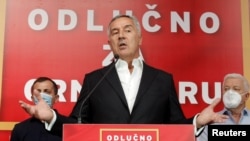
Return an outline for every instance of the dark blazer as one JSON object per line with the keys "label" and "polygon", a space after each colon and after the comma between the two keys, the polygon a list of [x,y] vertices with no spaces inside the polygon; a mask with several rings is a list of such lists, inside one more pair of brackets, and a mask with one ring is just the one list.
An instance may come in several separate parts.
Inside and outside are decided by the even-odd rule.
{"label": "dark blazer", "polygon": [[[109,124],[113,123],[120,124],[178,124],[191,124],[194,118],[186,119],[180,106],[177,95],[172,75],[171,74],[158,69],[152,67],[144,63],[141,81],[138,92],[133,109],[131,115],[129,110],[123,90],[115,67],[112,68],[112,69],[102,82],[97,86],[95,90],[87,100],[84,104],[81,113],[82,123],[105,123]],[[97,83],[104,75],[109,68],[112,67],[112,64],[108,66],[85,75],[84,81],[82,87],[77,103],[75,105],[69,118],[58,114],[56,122],[52,129],[52,132],[59,133],[62,131],[62,123],[76,123],[79,116],[79,112],[81,105],[86,98],[90,91],[95,87]]]}
{"label": "dark blazer", "polygon": [[30,118],[22,122],[16,124],[13,129],[11,133],[10,141],[62,141],[62,138],[58,136],[52,134],[46,130],[44,126],[46,126],[42,122],[35,118]]}

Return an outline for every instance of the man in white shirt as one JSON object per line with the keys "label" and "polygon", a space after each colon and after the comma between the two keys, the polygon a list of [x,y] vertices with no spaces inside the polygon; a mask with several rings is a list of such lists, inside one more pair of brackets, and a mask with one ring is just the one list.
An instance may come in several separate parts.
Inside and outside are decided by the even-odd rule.
{"label": "man in white shirt", "polygon": [[47,121],[48,124],[47,129],[56,134],[61,135],[62,133],[62,125],[65,123],[104,123],[109,124],[113,123],[126,124],[195,124],[195,130],[210,122],[223,122],[227,116],[218,114],[213,111],[213,108],[217,105],[219,101],[218,99],[199,114],[193,117],[187,119],[184,115],[179,102],[176,91],[172,74],[148,65],[143,60],[140,55],[140,48],[142,41],[141,29],[138,21],[134,16],[122,15],[118,15],[112,19],[108,27],[108,42],[116,59],[113,63],[106,67],[94,71],[85,75],[84,81],[82,87],[79,97],[69,117],[64,116],[49,109],[44,106],[42,99],[39,99],[40,107],[27,104],[21,100],[20,102],[21,106],[29,113],[40,119]]}

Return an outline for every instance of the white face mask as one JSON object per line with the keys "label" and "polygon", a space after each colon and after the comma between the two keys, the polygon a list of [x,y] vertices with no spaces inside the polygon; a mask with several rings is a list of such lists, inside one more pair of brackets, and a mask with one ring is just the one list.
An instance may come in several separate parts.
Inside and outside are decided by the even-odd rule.
{"label": "white face mask", "polygon": [[[48,94],[44,93],[40,93],[41,96],[46,103],[51,107],[52,107],[52,96]],[[37,104],[38,102],[37,98],[34,96],[34,103]]]}
{"label": "white face mask", "polygon": [[226,108],[230,109],[235,108],[239,106],[242,100],[241,94],[235,91],[230,89],[231,90],[226,91],[223,96],[223,102]]}

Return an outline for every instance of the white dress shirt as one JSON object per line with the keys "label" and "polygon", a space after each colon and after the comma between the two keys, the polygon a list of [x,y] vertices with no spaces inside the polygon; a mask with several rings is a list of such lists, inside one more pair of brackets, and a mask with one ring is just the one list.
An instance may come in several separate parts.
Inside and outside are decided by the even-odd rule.
{"label": "white dress shirt", "polygon": [[126,61],[119,59],[117,63],[116,62],[116,67],[121,84],[123,88],[129,109],[130,113],[132,112],[133,107],[137,94],[139,87],[142,74],[143,64],[142,60],[140,57],[136,59],[133,59],[132,63],[133,67],[133,71],[131,73],[128,67],[128,65]]}
{"label": "white dress shirt", "polygon": [[[133,67],[133,71],[131,73],[129,70],[127,62],[123,60],[119,59],[115,65],[116,69],[118,73],[119,79],[120,79],[123,90],[124,91],[128,106],[130,113],[132,113],[133,108],[134,104],[138,91],[142,75],[143,65],[143,58],[141,57],[138,58],[133,60],[132,63]],[[55,113],[53,110],[53,116],[54,114],[51,124],[45,123],[45,128],[49,131],[50,131],[54,124],[57,118]],[[193,121],[194,129],[195,134],[196,136],[202,132],[204,127],[203,127],[199,129],[196,128],[196,119],[199,114],[196,114]]]}

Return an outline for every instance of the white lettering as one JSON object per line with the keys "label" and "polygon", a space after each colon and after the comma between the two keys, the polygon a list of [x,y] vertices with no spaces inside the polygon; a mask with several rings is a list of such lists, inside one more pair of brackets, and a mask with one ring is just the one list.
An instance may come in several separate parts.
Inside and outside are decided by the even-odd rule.
{"label": "white lettering", "polygon": [[[41,30],[45,29],[47,25],[49,20],[48,15],[46,11],[42,9],[35,9],[31,11],[28,17],[28,23],[31,29],[36,30]],[[40,21],[40,24],[36,22],[39,21]],[[40,19],[39,17],[40,15]]]}
{"label": "white lettering", "polygon": [[[186,104],[187,101],[185,100],[189,100],[191,104],[198,104],[198,102],[196,98],[197,94],[199,94],[199,92],[198,88],[201,88],[201,93],[203,101],[208,104],[211,104],[214,99],[222,97],[221,96],[221,83],[219,82],[215,82],[214,85],[214,92],[209,93],[209,89],[208,82],[201,82],[201,86],[198,86],[196,83],[192,82],[188,82],[180,81],[179,84],[179,100],[181,104]],[[213,98],[210,98],[211,97]]]}
{"label": "white lettering", "polygon": [[197,93],[197,89],[198,91],[197,85],[193,82],[179,82],[179,100],[181,104],[182,104],[186,103],[186,99],[187,97],[192,104],[196,104],[198,103],[196,99],[195,100],[195,96]]}
{"label": "white lettering", "polygon": [[[58,30],[71,30],[75,28],[77,24],[77,16],[75,12],[71,10],[62,9],[64,10],[59,10],[58,23]],[[67,25],[66,22],[66,16],[68,16],[70,20],[68,21],[70,21]]]}
{"label": "white lettering", "polygon": [[103,31],[103,26],[99,25],[98,27],[98,25],[94,25],[94,10],[88,10],[87,19],[88,19],[87,22],[87,30],[90,31]]}
{"label": "white lettering", "polygon": [[212,136],[246,136],[247,134],[247,132],[245,131],[235,131],[231,129],[228,131],[220,131],[217,129],[212,129]]}
{"label": "white lettering", "polygon": [[182,20],[180,16],[179,16],[177,12],[171,12],[171,32],[177,32],[177,25],[178,25],[182,28],[185,33],[190,33],[190,13],[188,12],[184,12],[184,19]]}
{"label": "white lettering", "polygon": [[[155,4],[150,5],[146,4],[148,10],[143,14],[141,18],[142,28],[149,32],[157,32],[161,29],[161,25],[157,24],[157,20],[166,20],[162,19],[161,13],[157,11],[157,5]],[[183,17],[179,15],[176,11],[170,11],[170,29],[172,33],[176,33],[179,27],[186,33],[191,33],[191,16],[190,12],[186,11],[187,12],[182,12]],[[64,31],[73,30],[76,26],[78,22],[77,14],[74,10],[66,9],[58,9],[58,30]],[[201,14],[199,22],[200,28],[204,33],[211,34],[216,33],[219,29],[220,25],[220,21],[218,15],[213,12],[206,12]],[[28,20],[29,27],[34,30],[40,31],[44,29],[48,26],[49,18],[48,13],[43,9],[34,9],[29,13]],[[86,25],[86,31],[104,31],[104,25],[96,25],[95,20],[95,10],[87,10]],[[113,10],[112,12],[113,16],[115,16],[121,13],[119,10]],[[125,14],[132,15],[134,11],[126,10]],[[207,26],[207,21],[211,19],[212,26]],[[154,22],[151,21],[154,20]],[[49,19],[52,20],[54,19]]]}
{"label": "white lettering", "polygon": [[[205,103],[213,103],[211,102],[217,98],[217,97],[221,97],[221,83],[219,82],[215,82],[214,85],[214,92],[210,92],[209,89],[208,82],[202,82],[202,99],[203,99]],[[210,96],[213,96],[211,99]]]}
{"label": "white lettering", "polygon": [[64,94],[67,88],[66,82],[62,80],[57,79],[53,79],[53,82],[54,80],[57,85],[58,85],[58,89],[59,101],[62,102],[66,102],[66,100],[64,96]]}
{"label": "white lettering", "polygon": [[[209,83],[207,82],[201,82],[201,86],[193,82],[189,81],[180,81],[179,84],[179,102],[182,104],[186,104],[188,100],[192,104],[198,104],[197,98],[196,98],[200,91],[203,100],[205,103],[210,104],[214,99],[218,97],[219,99],[221,96],[221,83],[219,82],[214,82],[214,92],[209,92]],[[71,80],[70,85],[70,100],[66,100],[64,93],[66,92],[67,88],[67,84],[64,80],[56,79],[52,79],[58,84],[59,87],[58,91],[59,97],[59,101],[62,102],[68,102],[68,101],[72,102],[76,102],[78,97],[80,93],[82,84],[78,82],[80,81],[75,80]],[[26,83],[24,87],[24,94],[26,99],[30,101],[31,101],[31,87],[35,79],[31,79],[26,82]],[[110,59],[106,59],[106,63],[110,63]]]}
{"label": "white lettering", "polygon": [[76,80],[71,80],[71,102],[76,102],[78,97],[78,94],[80,94],[81,88],[81,84]]}
{"label": "white lettering", "polygon": [[152,141],[153,139],[154,138],[150,135],[139,135],[135,134],[133,135],[107,135],[106,138],[107,141]]}
{"label": "white lettering", "polygon": [[151,18],[155,19],[159,19],[161,16],[159,12],[155,11],[153,11],[157,6],[158,5],[153,5],[151,6],[147,4],[146,3],[147,8],[151,10],[147,12],[143,15],[142,20],[142,25],[146,31],[151,32],[156,32],[160,30],[161,26],[160,26],[156,24],[154,26],[150,25],[150,20]]}
{"label": "white lettering", "polygon": [[[202,15],[200,19],[200,26],[202,30],[206,33],[211,34],[217,32],[219,28],[220,24],[218,16],[214,13],[212,12],[207,12],[203,14]],[[209,18],[213,21],[213,26],[212,26],[209,28],[206,23]]]}

